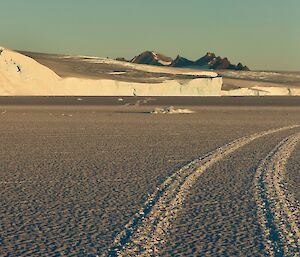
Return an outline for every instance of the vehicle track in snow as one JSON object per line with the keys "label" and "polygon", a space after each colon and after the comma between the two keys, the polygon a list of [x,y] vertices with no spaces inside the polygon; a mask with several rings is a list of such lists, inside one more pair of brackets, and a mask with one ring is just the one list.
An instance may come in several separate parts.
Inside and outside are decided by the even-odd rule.
{"label": "vehicle track in snow", "polygon": [[274,133],[298,127],[299,125],[277,128],[257,133],[237,139],[189,163],[176,172],[171,176],[149,197],[140,210],[116,237],[113,246],[106,252],[102,256],[146,256],[157,255],[160,249],[166,242],[167,232],[176,218],[178,212],[181,208],[186,196],[198,177],[210,167],[214,164],[240,148],[250,143],[254,140]]}
{"label": "vehicle track in snow", "polygon": [[300,248],[300,229],[299,225],[300,215],[300,204],[288,190],[286,178],[286,165],[289,158],[295,149],[300,140],[300,132],[283,139],[268,155],[260,164],[256,171],[255,180],[255,198],[258,210],[257,211],[260,225],[263,233],[265,254],[269,256],[299,256]]}

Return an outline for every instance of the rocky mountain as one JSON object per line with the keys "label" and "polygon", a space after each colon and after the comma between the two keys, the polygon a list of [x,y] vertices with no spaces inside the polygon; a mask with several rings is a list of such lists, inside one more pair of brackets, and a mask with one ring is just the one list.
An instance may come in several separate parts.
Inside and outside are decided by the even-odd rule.
{"label": "rocky mountain", "polygon": [[151,51],[146,51],[135,57],[130,61],[133,63],[144,64],[162,66],[166,66],[170,65],[173,61],[172,58],[162,55],[162,54]]}
{"label": "rocky mountain", "polygon": [[251,70],[246,66],[243,66],[242,63],[239,62],[236,66],[236,70],[240,70],[249,71]]}
{"label": "rocky mountain", "polygon": [[208,69],[219,70],[223,69],[234,70],[243,70],[245,71],[250,69],[239,62],[237,65],[231,63],[226,57],[224,58],[217,56],[213,53],[209,52],[205,55],[195,61],[192,61],[178,55],[173,61],[171,58],[161,54],[150,51],[145,51],[131,60],[132,63],[152,65],[161,66],[182,67],[180,68],[188,67],[192,67],[204,69]]}
{"label": "rocky mountain", "polygon": [[250,69],[246,66],[244,66],[240,63],[238,63],[238,65],[231,64],[231,62],[226,57],[224,58],[215,55],[214,53],[208,52],[208,53],[199,59],[194,62],[195,66],[207,68],[216,70],[220,69],[239,70],[248,70]]}
{"label": "rocky mountain", "polygon": [[208,67],[213,64],[214,60],[216,59],[216,55],[213,53],[208,52],[208,53],[194,62],[195,66],[208,66]]}
{"label": "rocky mountain", "polygon": [[178,55],[173,61],[170,65],[170,66],[175,67],[184,67],[193,66],[194,64],[194,62]]}

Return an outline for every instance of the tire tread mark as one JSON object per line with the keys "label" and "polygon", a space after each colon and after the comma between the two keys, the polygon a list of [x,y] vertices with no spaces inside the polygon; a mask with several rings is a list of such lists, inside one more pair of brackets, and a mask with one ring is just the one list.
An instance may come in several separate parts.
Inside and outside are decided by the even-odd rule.
{"label": "tire tread mark", "polygon": [[242,147],[259,138],[265,136],[278,132],[299,127],[299,125],[295,125],[274,129],[272,129],[236,139],[229,143],[212,151],[201,157],[194,160],[186,165],[166,179],[160,186],[148,199],[143,205],[139,212],[137,212],[129,223],[125,225],[124,229],[116,236],[112,247],[102,254],[102,256],[157,256],[161,247],[166,243],[166,237],[169,229],[175,219],[178,212],[181,207],[190,188],[199,176],[215,163]]}
{"label": "tire tread mark", "polygon": [[286,168],[285,167],[288,159],[294,150],[297,144],[300,140],[300,132],[293,135],[282,140],[268,155],[257,168],[254,181],[255,185],[255,198],[257,206],[257,213],[259,221],[263,234],[265,255],[272,256],[298,256],[300,249],[300,231],[299,227],[300,213],[300,204],[287,189],[287,183],[285,179]]}

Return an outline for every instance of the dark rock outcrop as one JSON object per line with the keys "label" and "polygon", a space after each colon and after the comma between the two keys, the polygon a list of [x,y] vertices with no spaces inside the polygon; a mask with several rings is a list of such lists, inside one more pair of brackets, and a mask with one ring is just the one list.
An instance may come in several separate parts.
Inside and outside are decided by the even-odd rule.
{"label": "dark rock outcrop", "polygon": [[195,65],[198,66],[204,66],[211,65],[214,61],[215,63],[216,57],[217,56],[213,53],[209,52],[204,56],[195,61]]}
{"label": "dark rock outcrop", "polygon": [[193,66],[194,64],[194,62],[178,55],[173,62],[172,62],[170,66],[173,67],[184,67]]}
{"label": "dark rock outcrop", "polygon": [[125,62],[129,62],[129,60],[128,60],[123,57],[119,57],[114,60]]}
{"label": "dark rock outcrop", "polygon": [[160,66],[166,66],[171,64],[173,60],[172,59],[172,58],[165,56],[161,54],[150,51],[146,51],[135,57],[130,61],[133,63],[144,64]]}

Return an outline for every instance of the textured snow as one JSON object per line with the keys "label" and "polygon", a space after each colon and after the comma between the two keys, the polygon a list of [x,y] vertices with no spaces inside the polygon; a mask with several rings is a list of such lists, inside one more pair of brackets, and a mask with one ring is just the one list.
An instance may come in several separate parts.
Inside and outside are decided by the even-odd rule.
{"label": "textured snow", "polygon": [[154,114],[188,114],[195,113],[195,112],[189,109],[184,108],[184,109],[177,108],[179,109],[177,109],[172,106],[168,106],[170,107],[160,108],[158,107],[154,109],[151,113]]}
{"label": "textured snow", "polygon": [[278,81],[286,80],[291,79],[300,79],[300,74],[295,73],[283,72],[262,71],[222,71],[223,74],[228,77],[244,79],[249,79],[266,80],[270,80],[275,82]]}
{"label": "textured snow", "polygon": [[228,91],[222,90],[221,96],[225,96],[299,96],[300,94],[300,88],[279,87],[262,87],[257,86],[255,87],[246,87],[237,89],[227,90]]}
{"label": "textured snow", "polygon": [[108,74],[113,75],[120,75],[128,73],[125,71],[114,71],[116,72],[111,72]]}

